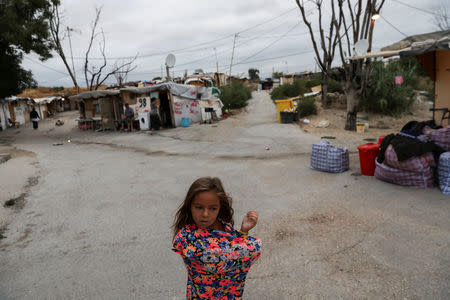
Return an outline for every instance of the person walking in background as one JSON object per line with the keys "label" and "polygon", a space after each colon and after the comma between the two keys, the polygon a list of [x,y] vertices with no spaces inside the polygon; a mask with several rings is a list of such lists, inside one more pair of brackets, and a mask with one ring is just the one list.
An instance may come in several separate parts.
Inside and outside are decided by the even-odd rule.
{"label": "person walking in background", "polygon": [[231,197],[226,194],[219,178],[204,177],[198,179],[191,185],[184,200],[176,214],[173,226],[174,233],[173,244],[173,251],[181,255],[188,273],[186,299],[242,299],[247,274],[253,263],[261,256],[261,240],[249,235],[249,231],[256,226],[259,214],[255,211],[250,211],[244,216],[240,231],[234,228],[232,201]]}
{"label": "person walking in background", "polygon": [[30,111],[30,118],[33,124],[33,127],[35,130],[38,129],[38,122],[40,118],[38,113],[33,106],[31,113]]}
{"label": "person walking in background", "polygon": [[129,131],[131,132],[133,127],[134,112],[132,108],[131,107],[130,108],[128,103],[126,103],[125,106],[125,117],[128,130]]}

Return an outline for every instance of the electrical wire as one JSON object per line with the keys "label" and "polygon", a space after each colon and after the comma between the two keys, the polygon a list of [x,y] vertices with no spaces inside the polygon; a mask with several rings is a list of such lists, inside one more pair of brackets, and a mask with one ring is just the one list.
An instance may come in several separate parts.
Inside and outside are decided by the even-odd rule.
{"label": "electrical wire", "polygon": [[[106,58],[108,60],[128,59],[139,58],[143,58],[164,55],[168,53],[176,53],[181,51],[190,49],[195,48],[199,46],[209,44],[226,39],[235,35],[235,33],[229,34],[217,39],[199,43],[197,43],[194,45],[182,48],[169,50],[167,51],[133,56],[114,57]],[[238,34],[249,31],[253,29],[262,25],[267,24],[297,9],[297,7],[294,7],[270,19],[257,24],[245,29],[238,32]],[[90,57],[89,60],[103,60],[103,57]],[[72,59],[85,59],[85,57],[75,57]]]}
{"label": "electrical wire", "polygon": [[440,14],[432,11],[421,8],[416,7],[407,3],[405,3],[402,1],[397,0],[393,0],[393,1],[403,5],[417,10],[421,12],[430,14],[444,18],[449,19],[450,19],[450,17],[448,17],[445,15]]}
{"label": "electrical wire", "polygon": [[384,17],[381,15],[380,15],[383,20],[387,23],[398,32],[404,36],[407,37],[409,36],[407,35],[401,31],[395,26],[391,23]]}
{"label": "electrical wire", "polygon": [[45,65],[44,64],[34,60],[28,57],[24,56],[25,59],[30,61],[36,64],[40,65],[45,68],[61,74],[66,75],[67,75],[67,73],[59,71],[59,70],[49,67]]}
{"label": "electrical wire", "polygon": [[298,23],[297,23],[292,27],[284,34],[281,37],[270,43],[260,50],[253,54],[249,56],[242,61],[240,62],[244,62],[253,57],[261,53],[265,50],[267,49],[283,38],[290,32],[300,24]]}

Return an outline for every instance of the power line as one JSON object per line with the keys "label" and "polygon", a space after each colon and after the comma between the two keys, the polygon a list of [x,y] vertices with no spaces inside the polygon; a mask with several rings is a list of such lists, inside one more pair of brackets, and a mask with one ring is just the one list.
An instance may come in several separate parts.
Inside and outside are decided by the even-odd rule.
{"label": "power line", "polygon": [[408,4],[398,0],[393,0],[393,1],[403,5],[417,10],[421,12],[430,14],[434,15],[448,19],[450,19],[450,17],[448,17],[444,15],[428,10],[421,8],[416,7],[412,5]]}
{"label": "power line", "polygon": [[406,37],[408,37],[408,35],[407,35],[401,31],[395,26],[391,23],[384,17],[381,14],[381,18],[385,21],[393,28],[401,34],[405,36]]}
{"label": "power line", "polygon": [[[212,43],[226,39],[235,35],[235,33],[229,34],[220,38],[200,43],[198,43],[195,45],[177,49],[168,50],[168,51],[139,55],[136,56],[138,58],[142,58],[163,55],[169,53],[174,53],[189,49],[195,48],[201,45],[211,44]],[[238,32],[238,34],[249,31],[255,28],[260,26],[271,22],[297,9],[297,6],[282,13],[281,14],[270,19],[257,24],[245,29]],[[130,59],[134,58],[135,56],[124,56],[122,57],[116,57],[106,58],[107,60]],[[103,60],[103,57],[90,57],[89,60]],[[74,59],[85,59],[85,57],[74,57]]]}
{"label": "power line", "polygon": [[266,46],[260,50],[244,59],[243,62],[247,61],[248,59],[253,57],[261,53],[265,50],[270,47],[283,38],[296,27],[300,24],[298,23],[297,23],[292,27],[284,34],[281,37],[270,43]]}
{"label": "power line", "polygon": [[24,58],[36,64],[40,65],[45,68],[61,74],[66,75],[68,74],[63,72],[62,72],[58,70],[47,66],[28,57],[24,56]]}

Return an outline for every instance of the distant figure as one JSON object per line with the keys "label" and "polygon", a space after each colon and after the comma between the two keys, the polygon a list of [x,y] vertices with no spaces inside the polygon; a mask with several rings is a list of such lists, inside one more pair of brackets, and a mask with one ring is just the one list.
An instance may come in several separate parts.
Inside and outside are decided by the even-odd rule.
{"label": "distant figure", "polygon": [[126,124],[130,132],[132,131],[134,115],[134,112],[132,108],[130,108],[128,103],[126,103],[125,106],[125,114]]}
{"label": "distant figure", "polygon": [[151,129],[152,131],[157,130],[159,130],[161,126],[161,120],[159,114],[159,99],[157,98],[151,98],[151,102],[150,121]]}
{"label": "distant figure", "polygon": [[33,124],[33,127],[35,130],[38,129],[38,122],[40,118],[38,113],[33,106],[31,113],[30,111],[30,118]]}

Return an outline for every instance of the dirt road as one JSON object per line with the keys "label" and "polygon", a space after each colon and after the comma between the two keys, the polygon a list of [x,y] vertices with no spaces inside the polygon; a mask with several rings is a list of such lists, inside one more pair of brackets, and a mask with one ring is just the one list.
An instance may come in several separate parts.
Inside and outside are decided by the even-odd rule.
{"label": "dirt road", "polygon": [[[263,255],[249,273],[245,295],[246,299],[409,298],[448,299],[450,295],[450,199],[437,189],[419,190],[397,186],[377,181],[372,177],[356,176],[360,165],[356,154],[351,154],[351,170],[342,174],[325,174],[308,169],[311,144],[321,139],[303,132],[294,124],[276,124],[274,106],[265,91],[254,94],[247,111],[213,125],[199,125],[162,131],[153,135],[146,133],[98,133],[73,130],[74,113],[65,113],[66,125],[57,128],[52,121],[41,122],[39,131],[34,131],[28,127],[8,132],[0,132],[0,141],[4,151],[14,146],[31,155],[22,161],[13,158],[0,165],[0,187],[6,187],[11,180],[26,187],[25,206],[19,210],[1,208],[1,213],[9,223],[5,239],[0,240],[0,299],[183,299],[185,294],[186,272],[179,256],[171,251],[171,225],[174,213],[182,200],[190,183],[199,176],[219,176],[234,199],[235,221],[239,225],[246,210],[255,209],[260,212],[260,222],[252,234],[263,239]],[[26,183],[29,177],[36,178],[31,185]]]}

